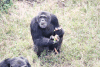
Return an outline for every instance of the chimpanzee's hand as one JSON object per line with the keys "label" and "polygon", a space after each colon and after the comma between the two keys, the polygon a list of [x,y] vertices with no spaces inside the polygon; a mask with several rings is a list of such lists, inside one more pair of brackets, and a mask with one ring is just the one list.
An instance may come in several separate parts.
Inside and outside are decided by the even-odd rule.
{"label": "chimpanzee's hand", "polygon": [[60,37],[61,36],[65,33],[64,32],[61,27],[56,27],[54,31],[55,33],[56,34]]}
{"label": "chimpanzee's hand", "polygon": [[51,40],[54,40],[54,36],[52,34],[50,37]]}
{"label": "chimpanzee's hand", "polygon": [[60,37],[57,35],[53,36],[52,34],[50,37],[51,40],[53,40],[53,44],[55,44],[59,42]]}

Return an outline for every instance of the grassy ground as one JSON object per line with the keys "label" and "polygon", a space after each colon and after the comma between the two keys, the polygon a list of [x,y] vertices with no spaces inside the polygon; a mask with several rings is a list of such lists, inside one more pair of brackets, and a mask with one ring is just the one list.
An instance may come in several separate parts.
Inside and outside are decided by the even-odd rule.
{"label": "grassy ground", "polygon": [[[27,58],[33,67],[73,67],[100,67],[100,0],[62,0],[58,2],[57,0],[48,0],[40,3],[35,2],[31,2],[31,4],[28,3],[30,2],[14,2],[13,6],[9,9],[8,14],[2,13],[0,12],[0,52],[0,61],[4,60],[6,58],[11,58],[19,56],[23,56]],[[39,12],[43,10],[48,11],[54,14],[58,17],[60,25],[61,25],[65,32],[64,38],[60,54],[54,55],[52,52],[51,55],[41,57],[39,60],[33,50],[33,44],[30,32],[30,23],[33,17],[37,15],[38,13]]]}

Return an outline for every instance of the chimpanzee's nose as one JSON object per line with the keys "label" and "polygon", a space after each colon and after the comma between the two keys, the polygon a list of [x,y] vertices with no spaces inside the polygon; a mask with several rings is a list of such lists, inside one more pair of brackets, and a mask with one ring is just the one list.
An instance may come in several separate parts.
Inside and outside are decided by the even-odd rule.
{"label": "chimpanzee's nose", "polygon": [[45,21],[43,19],[40,21]]}
{"label": "chimpanzee's nose", "polygon": [[41,19],[42,22],[46,20],[42,19]]}

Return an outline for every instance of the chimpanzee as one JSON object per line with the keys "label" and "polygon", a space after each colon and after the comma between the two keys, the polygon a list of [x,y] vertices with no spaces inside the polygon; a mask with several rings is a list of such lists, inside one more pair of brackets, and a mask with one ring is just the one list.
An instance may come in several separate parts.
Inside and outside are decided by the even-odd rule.
{"label": "chimpanzee", "polygon": [[53,14],[50,13],[46,11],[43,11],[41,12],[36,16],[32,19],[30,26],[32,38],[34,43],[34,50],[37,54],[39,57],[41,55],[41,51],[42,53],[45,49],[48,53],[48,51],[54,51],[60,53],[60,50],[63,38],[64,32],[62,28],[60,27],[57,17]]}
{"label": "chimpanzee", "polygon": [[10,58],[6,59],[0,63],[0,67],[31,67],[31,66],[26,58],[22,57],[17,57],[13,58],[12,59]]}

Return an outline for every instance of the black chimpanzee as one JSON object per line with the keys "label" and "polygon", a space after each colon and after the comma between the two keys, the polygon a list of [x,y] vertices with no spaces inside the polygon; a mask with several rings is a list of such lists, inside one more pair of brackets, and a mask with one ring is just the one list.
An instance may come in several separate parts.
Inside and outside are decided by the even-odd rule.
{"label": "black chimpanzee", "polygon": [[[60,52],[61,45],[63,38],[64,33],[63,29],[59,26],[59,23],[57,17],[55,15],[45,11],[41,11],[43,12],[40,12],[37,16],[32,19],[30,26],[32,38],[35,45],[34,46],[34,50],[37,54],[39,57],[41,54],[41,52],[45,51],[43,50],[49,51],[53,51],[55,48],[57,52]],[[56,40],[56,36],[57,34],[57,38]]]}
{"label": "black chimpanzee", "polygon": [[17,57],[13,58],[12,59],[10,58],[6,59],[0,63],[0,67],[31,67],[31,66],[26,58],[22,57]]}

